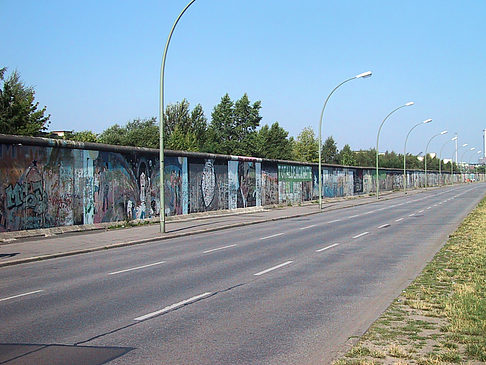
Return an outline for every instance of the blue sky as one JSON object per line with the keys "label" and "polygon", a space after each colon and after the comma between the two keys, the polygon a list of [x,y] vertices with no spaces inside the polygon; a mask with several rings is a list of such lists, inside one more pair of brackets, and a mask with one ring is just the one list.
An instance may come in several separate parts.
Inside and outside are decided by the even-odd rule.
{"label": "blue sky", "polygon": [[[368,70],[374,71],[372,78],[348,82],[331,97],[324,116],[323,139],[332,134],[340,149],[346,142],[354,149],[366,149],[375,145],[378,126],[391,109],[413,100],[415,105],[396,112],[383,127],[380,138],[380,151],[391,150],[402,152],[406,134],[415,123],[431,117],[433,122],[415,129],[410,136],[407,152],[417,154],[424,151],[429,138],[447,128],[449,135],[434,138],[428,150],[436,152],[457,132],[461,143],[482,149],[482,130],[486,128],[486,2],[481,0],[466,1],[375,1],[197,0],[179,22],[171,43],[167,60],[165,90],[166,102],[174,103],[185,98],[194,106],[200,102],[209,120],[213,108],[227,92],[234,101],[247,93],[251,101],[262,100],[262,125],[277,121],[295,137],[308,125],[317,132],[322,105],[329,92],[343,80]],[[163,49],[172,24],[189,0],[129,1],[21,1],[1,0],[0,26],[7,31],[1,41],[1,66],[18,70],[26,84],[35,87],[37,101],[51,113],[51,129],[102,131],[115,123],[123,124],[135,118],[158,116],[159,73]],[[444,149],[444,157],[454,154],[452,141]],[[477,154],[472,152],[464,157],[474,161]]]}

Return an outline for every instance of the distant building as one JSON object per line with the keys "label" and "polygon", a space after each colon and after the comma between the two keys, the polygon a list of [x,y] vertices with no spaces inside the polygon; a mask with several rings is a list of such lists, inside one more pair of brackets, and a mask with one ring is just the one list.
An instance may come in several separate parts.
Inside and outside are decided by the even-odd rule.
{"label": "distant building", "polygon": [[57,131],[51,131],[48,133],[55,135],[60,136],[58,137],[63,137],[67,134],[71,134],[74,132],[71,130],[59,130]]}

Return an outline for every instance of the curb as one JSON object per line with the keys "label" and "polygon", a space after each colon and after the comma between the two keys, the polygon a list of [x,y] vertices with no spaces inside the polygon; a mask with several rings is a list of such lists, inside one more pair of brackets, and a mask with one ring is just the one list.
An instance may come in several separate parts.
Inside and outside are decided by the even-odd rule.
{"label": "curb", "polygon": [[[317,211],[284,216],[273,218],[264,219],[248,222],[235,223],[228,225],[204,229],[190,232],[173,233],[169,233],[163,236],[146,238],[145,239],[135,240],[90,248],[86,249],[63,252],[52,254],[30,257],[22,259],[6,261],[0,263],[0,267],[4,267],[34,262],[63,257],[73,256],[75,255],[94,252],[116,248],[131,246],[152,242],[177,238],[211,232],[240,227],[293,218],[303,217],[335,210],[345,209],[377,202],[374,199],[373,201],[361,202],[344,206],[336,206],[334,204],[321,211]],[[394,196],[394,193],[380,199],[382,201],[401,197],[401,195]],[[418,194],[420,191],[416,191]]]}

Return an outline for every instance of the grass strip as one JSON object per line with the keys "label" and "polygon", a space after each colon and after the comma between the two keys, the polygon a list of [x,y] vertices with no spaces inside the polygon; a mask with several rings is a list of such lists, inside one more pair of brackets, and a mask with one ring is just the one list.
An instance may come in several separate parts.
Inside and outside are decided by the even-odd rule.
{"label": "grass strip", "polygon": [[479,362],[486,362],[486,197],[467,217],[417,278],[389,307],[350,351],[333,363],[336,365],[407,364],[433,364]]}

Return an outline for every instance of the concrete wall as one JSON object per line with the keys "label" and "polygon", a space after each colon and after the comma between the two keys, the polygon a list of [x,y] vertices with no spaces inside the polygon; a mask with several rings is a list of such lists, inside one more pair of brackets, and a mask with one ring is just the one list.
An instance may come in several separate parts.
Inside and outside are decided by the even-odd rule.
{"label": "concrete wall", "polygon": [[[87,224],[149,218],[160,214],[159,186],[159,151],[151,149],[113,146],[36,138],[0,135],[0,232],[62,226]],[[318,199],[318,165],[244,157],[172,151],[166,151],[164,180],[165,202],[165,215],[177,215],[215,210],[233,209],[291,202],[295,203]],[[335,166],[323,166],[323,197],[337,197],[371,193],[375,191],[375,169]],[[379,176],[380,190],[403,189],[403,173],[399,170],[381,169]],[[422,171],[407,171],[407,184],[409,188],[424,186],[425,177]],[[442,183],[458,182],[466,178],[460,175],[452,176],[446,173],[442,175]],[[429,185],[437,185],[440,177],[436,172],[428,173]],[[476,180],[484,180],[484,176],[476,176]]]}

